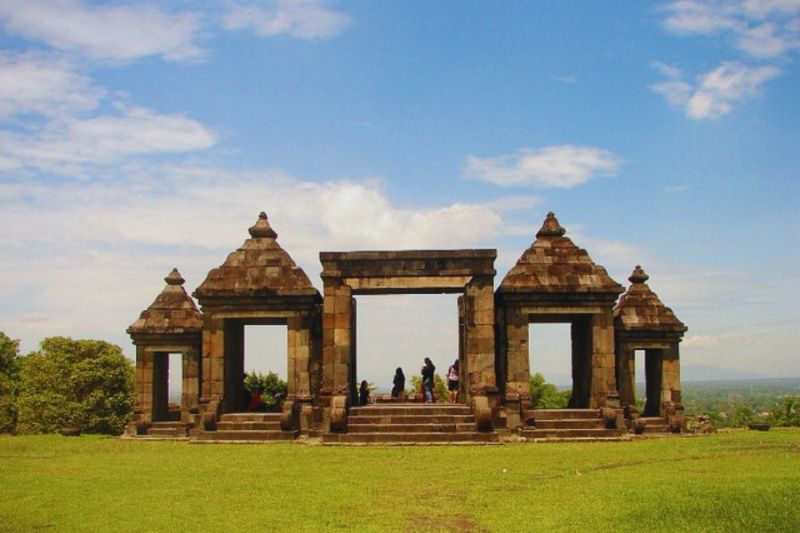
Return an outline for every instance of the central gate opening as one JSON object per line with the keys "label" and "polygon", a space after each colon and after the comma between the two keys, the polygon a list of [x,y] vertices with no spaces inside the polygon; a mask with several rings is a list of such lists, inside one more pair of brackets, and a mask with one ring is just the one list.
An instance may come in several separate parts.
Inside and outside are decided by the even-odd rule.
{"label": "central gate opening", "polygon": [[[373,400],[387,400],[393,386],[393,380],[397,368],[401,368],[405,377],[405,391],[411,391],[413,378],[419,376],[424,357],[430,357],[436,368],[436,374],[446,383],[448,368],[459,358],[459,340],[457,314],[457,296],[452,294],[434,295],[405,294],[380,296],[366,295],[356,297],[358,313],[357,322],[357,383],[366,380],[375,387],[372,393]],[[446,395],[440,390],[438,401],[446,401]]]}

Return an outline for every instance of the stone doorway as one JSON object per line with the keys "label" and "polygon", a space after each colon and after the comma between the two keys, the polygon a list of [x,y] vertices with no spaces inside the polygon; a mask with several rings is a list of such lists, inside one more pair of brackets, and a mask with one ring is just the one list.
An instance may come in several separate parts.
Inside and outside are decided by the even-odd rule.
{"label": "stone doorway", "polygon": [[[283,333],[283,350],[274,345],[265,346],[261,349],[275,350],[283,356],[280,364],[281,368],[257,369],[263,374],[273,370],[286,381],[286,370],[289,365],[288,350],[289,338],[286,318],[263,318],[259,319],[226,319],[224,327],[225,349],[225,370],[224,397],[230,399],[226,406],[226,412],[247,412],[250,401],[250,397],[245,388],[244,379],[248,370],[254,369],[253,358],[248,356],[248,352],[253,348],[253,343],[248,341],[249,335],[253,333],[256,327],[271,326]],[[278,359],[271,356],[270,361],[274,362]]]}
{"label": "stone doorway", "polygon": [[579,316],[571,317],[532,317],[528,324],[529,366],[529,375],[541,373],[547,382],[557,386],[562,391],[565,385],[569,386],[569,407],[588,407],[588,398],[586,393],[590,390],[591,380],[591,352],[586,349],[592,344],[586,341],[591,332],[586,326],[586,319]]}
{"label": "stone doorway", "polygon": [[488,399],[495,400],[497,391],[494,370],[494,304],[493,287],[495,250],[457,250],[427,251],[329,252],[320,253],[323,270],[321,275],[324,285],[323,322],[323,369],[320,399],[325,429],[342,430],[346,427],[347,411],[355,403],[357,391],[356,295],[415,294],[460,294],[458,302],[460,361],[464,401],[473,405],[478,403],[483,425],[490,423],[491,411]]}
{"label": "stone doorway", "polygon": [[[358,311],[357,322],[357,383],[364,379],[377,386],[372,398],[389,395],[392,388],[395,371],[400,366],[406,378],[406,390],[412,389],[412,378],[419,376],[424,357],[429,356],[436,366],[436,373],[446,381],[447,368],[459,357],[459,331],[457,319],[457,296],[450,294],[425,295],[415,294],[396,295],[361,295],[355,297]],[[408,397],[409,402],[418,398]]]}

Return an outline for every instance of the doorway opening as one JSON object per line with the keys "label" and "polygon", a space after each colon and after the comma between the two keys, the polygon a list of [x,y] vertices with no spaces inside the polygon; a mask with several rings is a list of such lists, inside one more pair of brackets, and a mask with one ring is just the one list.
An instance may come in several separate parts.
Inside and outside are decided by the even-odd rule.
{"label": "doorway opening", "polygon": [[[410,393],[419,379],[424,358],[428,356],[436,367],[437,382],[440,389],[447,384],[447,370],[459,357],[458,294],[391,294],[378,297],[371,295],[357,295],[356,360],[356,381],[357,387],[364,379],[370,384],[372,401],[385,401],[390,399],[396,369],[401,368],[405,377],[405,391]],[[444,390],[438,390],[437,401],[447,401],[447,394]]]}
{"label": "doorway opening", "polygon": [[531,376],[531,403],[533,408],[567,408],[571,394],[572,382],[572,370],[571,355],[572,351],[571,328],[571,323],[532,323],[528,325],[529,333],[529,365]]}
{"label": "doorway opening", "polygon": [[[271,386],[262,395],[264,399],[264,409],[276,408],[286,393],[286,381],[288,370],[288,337],[286,319],[278,319],[226,319],[224,335],[225,344],[224,351],[225,357],[224,388],[227,405],[226,412],[244,412],[256,409],[263,410],[260,403],[253,400],[254,393],[272,371],[280,380],[279,385]],[[276,399],[275,394],[282,390],[282,396]]]}
{"label": "doorway opening", "polygon": [[183,397],[184,393],[183,380],[183,354],[179,352],[154,352],[153,357],[153,421],[179,421],[181,417],[181,409],[186,403]]}

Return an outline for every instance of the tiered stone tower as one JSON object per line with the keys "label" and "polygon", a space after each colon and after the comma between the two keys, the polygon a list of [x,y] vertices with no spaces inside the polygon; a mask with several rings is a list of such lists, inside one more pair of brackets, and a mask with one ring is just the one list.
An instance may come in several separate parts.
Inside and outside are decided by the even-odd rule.
{"label": "tiered stone tower", "polygon": [[[639,415],[635,399],[635,366],[634,355],[636,350],[645,350],[646,403],[644,413],[645,418],[663,418],[672,431],[679,431],[682,424],[683,407],[681,398],[679,344],[687,328],[675,315],[671,309],[665,306],[646,283],[649,277],[638,264],[629,278],[631,285],[614,310],[616,334],[616,360],[618,385],[621,403],[630,419],[636,420]],[[657,425],[656,420],[650,420],[650,427]]]}
{"label": "tiered stone tower", "polygon": [[307,430],[311,423],[312,399],[319,390],[319,370],[321,362],[321,297],[305,273],[277,243],[277,233],[271,228],[266,214],[262,212],[254,226],[249,229],[250,237],[217,268],[212,269],[194,293],[202,307],[204,316],[202,363],[203,377],[200,404],[206,429],[214,429],[219,414],[245,410],[243,390],[244,366],[244,325],[271,324],[287,324],[288,394],[283,406],[283,427],[287,430],[299,428]]}
{"label": "tiered stone tower", "polygon": [[[186,435],[185,428],[193,425],[193,418],[198,412],[200,377],[200,354],[203,324],[203,316],[183,287],[185,280],[175,267],[165,279],[166,285],[154,301],[127,330],[136,346],[136,374],[134,418],[129,432],[141,434],[150,432],[154,424],[161,425],[162,432]],[[170,353],[182,353],[182,393],[180,412],[170,412],[168,402],[168,374]],[[183,426],[175,424],[164,427],[166,422],[180,422]]]}

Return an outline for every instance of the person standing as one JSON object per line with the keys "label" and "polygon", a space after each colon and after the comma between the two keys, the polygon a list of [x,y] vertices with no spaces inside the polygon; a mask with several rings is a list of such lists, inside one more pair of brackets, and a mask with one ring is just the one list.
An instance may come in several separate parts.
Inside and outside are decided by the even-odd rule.
{"label": "person standing", "polygon": [[367,381],[363,380],[361,383],[359,393],[359,401],[360,405],[365,406],[369,404],[371,400],[369,386]]}
{"label": "person standing", "polygon": [[455,359],[455,362],[449,367],[448,372],[448,389],[450,393],[450,402],[454,404],[457,400],[459,385],[459,361]]}
{"label": "person standing", "polygon": [[401,367],[397,367],[395,375],[393,379],[393,386],[391,394],[394,399],[401,399],[404,392],[405,386],[405,377]]}
{"label": "person standing", "polygon": [[424,357],[424,365],[421,370],[422,379],[423,397],[425,403],[433,403],[435,400],[433,392],[435,367],[429,357]]}

